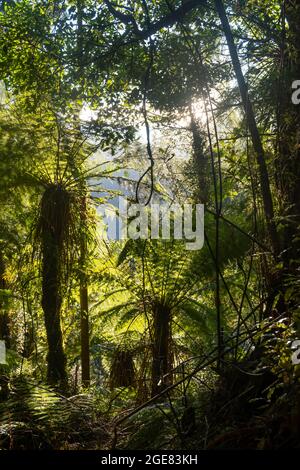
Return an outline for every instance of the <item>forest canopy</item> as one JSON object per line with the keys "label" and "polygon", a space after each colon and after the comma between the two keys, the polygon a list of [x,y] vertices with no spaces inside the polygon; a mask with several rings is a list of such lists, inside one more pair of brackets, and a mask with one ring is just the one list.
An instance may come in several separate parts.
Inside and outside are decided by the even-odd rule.
{"label": "forest canopy", "polygon": [[299,448],[300,418],[299,358],[300,354],[299,294],[300,278],[300,4],[294,0],[101,0],[1,0],[0,5],[0,450],[99,450],[112,449],[272,449]]}

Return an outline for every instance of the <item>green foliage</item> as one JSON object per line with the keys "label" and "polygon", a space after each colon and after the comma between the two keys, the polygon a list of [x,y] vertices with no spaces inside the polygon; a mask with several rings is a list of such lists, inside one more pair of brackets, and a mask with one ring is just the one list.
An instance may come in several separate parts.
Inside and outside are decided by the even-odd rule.
{"label": "green foliage", "polygon": [[[80,395],[69,397],[63,397],[49,387],[36,383],[27,377],[20,377],[13,380],[10,384],[10,391],[8,400],[0,404],[0,449],[47,449],[55,447],[66,448],[79,439],[78,428],[82,438],[91,431],[94,419],[92,410],[93,406],[93,397],[88,395]],[[85,443],[81,443],[83,448]]]}
{"label": "green foliage", "polygon": [[[290,101],[291,83],[300,77],[299,28],[300,20],[298,3],[256,0],[224,2],[244,78],[236,76],[237,63],[218,15],[215,2],[200,2],[184,16],[177,12],[189,4],[180,0],[100,2],[93,0],[72,1],[22,0],[0,2],[0,337],[8,342],[7,364],[1,367],[0,448],[99,448],[112,444],[103,427],[148,399],[157,359],[160,384],[174,385],[173,391],[138,412],[122,430],[122,446],[129,448],[223,447],[231,444],[238,434],[241,445],[248,440],[254,448],[285,445],[284,426],[275,424],[276,404],[283,416],[298,415],[299,368],[291,363],[291,344],[299,332],[299,108]],[[133,202],[137,188],[143,198],[152,190],[152,201],[195,203],[205,199],[205,244],[198,252],[187,251],[182,240],[132,240],[109,243],[98,239],[98,205],[125,193]],[[55,323],[61,339],[54,341],[54,352],[60,346],[73,396],[64,396],[45,384],[45,365],[50,356],[51,329]],[[80,353],[83,324],[89,314],[91,388],[80,395]],[[268,186],[280,248],[275,254],[268,236],[270,223],[264,190]],[[187,430],[184,420],[188,409],[195,421]],[[90,302],[83,315],[83,286]],[[242,107],[240,91],[244,100],[248,91],[250,101]],[[43,310],[49,313],[44,329]]]}

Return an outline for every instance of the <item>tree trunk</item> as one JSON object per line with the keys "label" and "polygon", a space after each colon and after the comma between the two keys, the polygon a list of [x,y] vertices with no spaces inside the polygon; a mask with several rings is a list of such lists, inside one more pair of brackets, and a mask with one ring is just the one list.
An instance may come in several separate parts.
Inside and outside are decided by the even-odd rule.
{"label": "tree trunk", "polygon": [[88,289],[86,273],[86,261],[87,249],[86,236],[84,232],[84,228],[86,224],[86,199],[84,196],[82,204],[82,212],[81,217],[83,224],[83,230],[81,242],[81,255],[80,266],[81,270],[80,281],[80,297],[81,319],[81,362],[82,384],[84,387],[88,387],[90,384],[90,362],[89,339],[89,325],[88,302]]}
{"label": "tree trunk", "polygon": [[264,209],[269,235],[271,241],[274,254],[278,256],[280,252],[280,246],[279,239],[274,219],[274,212],[273,203],[268,172],[265,159],[265,154],[255,118],[252,104],[249,98],[247,86],[245,81],[237,51],[232,32],[222,0],[215,0],[215,5],[220,18],[226,39],[239,88],[249,130],[251,137],[254,150],[256,154],[260,177],[260,182]]}
{"label": "tree trunk", "polygon": [[198,188],[196,196],[197,203],[206,204],[208,201],[209,188],[208,167],[208,161],[206,156],[204,152],[204,140],[201,133],[201,130],[192,113],[190,113],[191,119],[191,128],[193,143],[193,160],[198,180]]}
{"label": "tree trunk", "polygon": [[293,81],[300,80],[300,46],[299,42],[300,32],[300,6],[298,2],[286,1],[285,6],[285,13],[288,24],[288,28],[284,35],[284,42],[282,45],[282,75],[280,84],[279,97],[278,123],[279,129],[279,163],[277,171],[280,189],[284,207],[283,221],[284,229],[284,242],[283,259],[286,272],[296,274],[299,263],[300,253],[300,239],[299,235],[300,219],[300,105],[294,105],[291,99]]}
{"label": "tree trunk", "polygon": [[67,384],[66,359],[63,348],[63,342],[60,317],[62,301],[61,287],[62,277],[61,269],[63,261],[63,255],[64,245],[69,217],[70,203],[68,193],[58,187],[53,186],[47,189],[43,195],[41,207],[41,240],[42,262],[42,306],[44,315],[48,346],[47,364],[48,368],[47,373],[47,377],[48,383],[59,387],[65,391]]}
{"label": "tree trunk", "polygon": [[[89,387],[90,383],[90,362],[89,339],[89,324],[88,301],[88,289],[86,271],[87,242],[84,230],[86,223],[86,197],[83,197],[82,204],[81,218],[83,231],[81,241],[81,251],[80,268],[81,272],[80,277],[80,298],[81,320],[81,371],[82,385],[85,387]],[[77,44],[78,62],[77,77],[81,87],[84,87],[85,79],[84,81],[83,57],[83,21],[84,5],[82,0],[77,0]],[[80,122],[78,120],[78,127],[79,135],[81,135]]]}
{"label": "tree trunk", "polygon": [[82,385],[87,388],[90,384],[90,363],[89,340],[89,329],[88,306],[88,289],[86,283],[82,282],[81,281],[80,292],[81,320],[81,363],[82,381]]}
{"label": "tree trunk", "polygon": [[165,377],[165,375],[169,373],[172,364],[170,347],[171,331],[170,325],[171,321],[171,313],[169,308],[163,305],[157,304],[153,313],[153,325],[152,366],[152,377],[151,396],[154,396],[159,393],[170,384],[171,380],[169,376]]}
{"label": "tree trunk", "polygon": [[[10,348],[10,325],[8,307],[6,298],[4,293],[0,301],[0,339],[5,341],[6,348]],[[0,250],[0,290],[7,290],[7,284],[5,278],[5,264],[3,254]]]}

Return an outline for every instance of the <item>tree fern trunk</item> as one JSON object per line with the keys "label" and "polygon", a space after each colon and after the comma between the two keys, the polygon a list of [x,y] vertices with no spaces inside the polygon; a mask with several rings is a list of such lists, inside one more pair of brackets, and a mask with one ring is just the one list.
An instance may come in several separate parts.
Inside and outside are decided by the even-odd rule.
{"label": "tree fern trunk", "polygon": [[48,346],[47,365],[47,379],[50,384],[54,385],[58,385],[61,389],[65,389],[67,384],[66,359],[63,348],[63,340],[61,326],[62,282],[61,268],[63,261],[63,252],[69,213],[69,197],[65,191],[56,187],[50,187],[45,192],[42,199],[41,210],[41,241],[42,263],[42,306],[44,315]]}
{"label": "tree fern trunk", "polygon": [[151,395],[154,396],[162,391],[170,382],[170,377],[163,377],[170,372],[172,362],[171,360],[170,345],[171,329],[170,331],[171,315],[170,309],[162,305],[157,305],[153,313],[153,340],[152,351],[153,355],[152,362],[152,374]]}

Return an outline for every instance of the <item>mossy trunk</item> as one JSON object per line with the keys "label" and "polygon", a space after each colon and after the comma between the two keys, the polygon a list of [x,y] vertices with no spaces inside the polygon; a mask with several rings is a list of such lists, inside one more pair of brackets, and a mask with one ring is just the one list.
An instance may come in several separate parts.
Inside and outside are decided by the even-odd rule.
{"label": "mossy trunk", "polygon": [[69,218],[70,202],[68,193],[60,187],[53,186],[47,189],[43,195],[41,209],[41,240],[42,262],[42,306],[44,313],[44,317],[48,344],[47,367],[47,377],[48,383],[58,386],[63,390],[67,387],[66,361],[63,346],[63,340],[61,326],[62,286],[62,264],[64,261],[64,247],[67,235],[67,226]]}
{"label": "mossy trunk", "polygon": [[164,390],[171,382],[171,378],[169,374],[172,366],[171,351],[170,352],[171,329],[171,312],[169,308],[163,305],[157,305],[153,312],[153,323],[152,362],[151,394],[153,396],[154,396]]}

